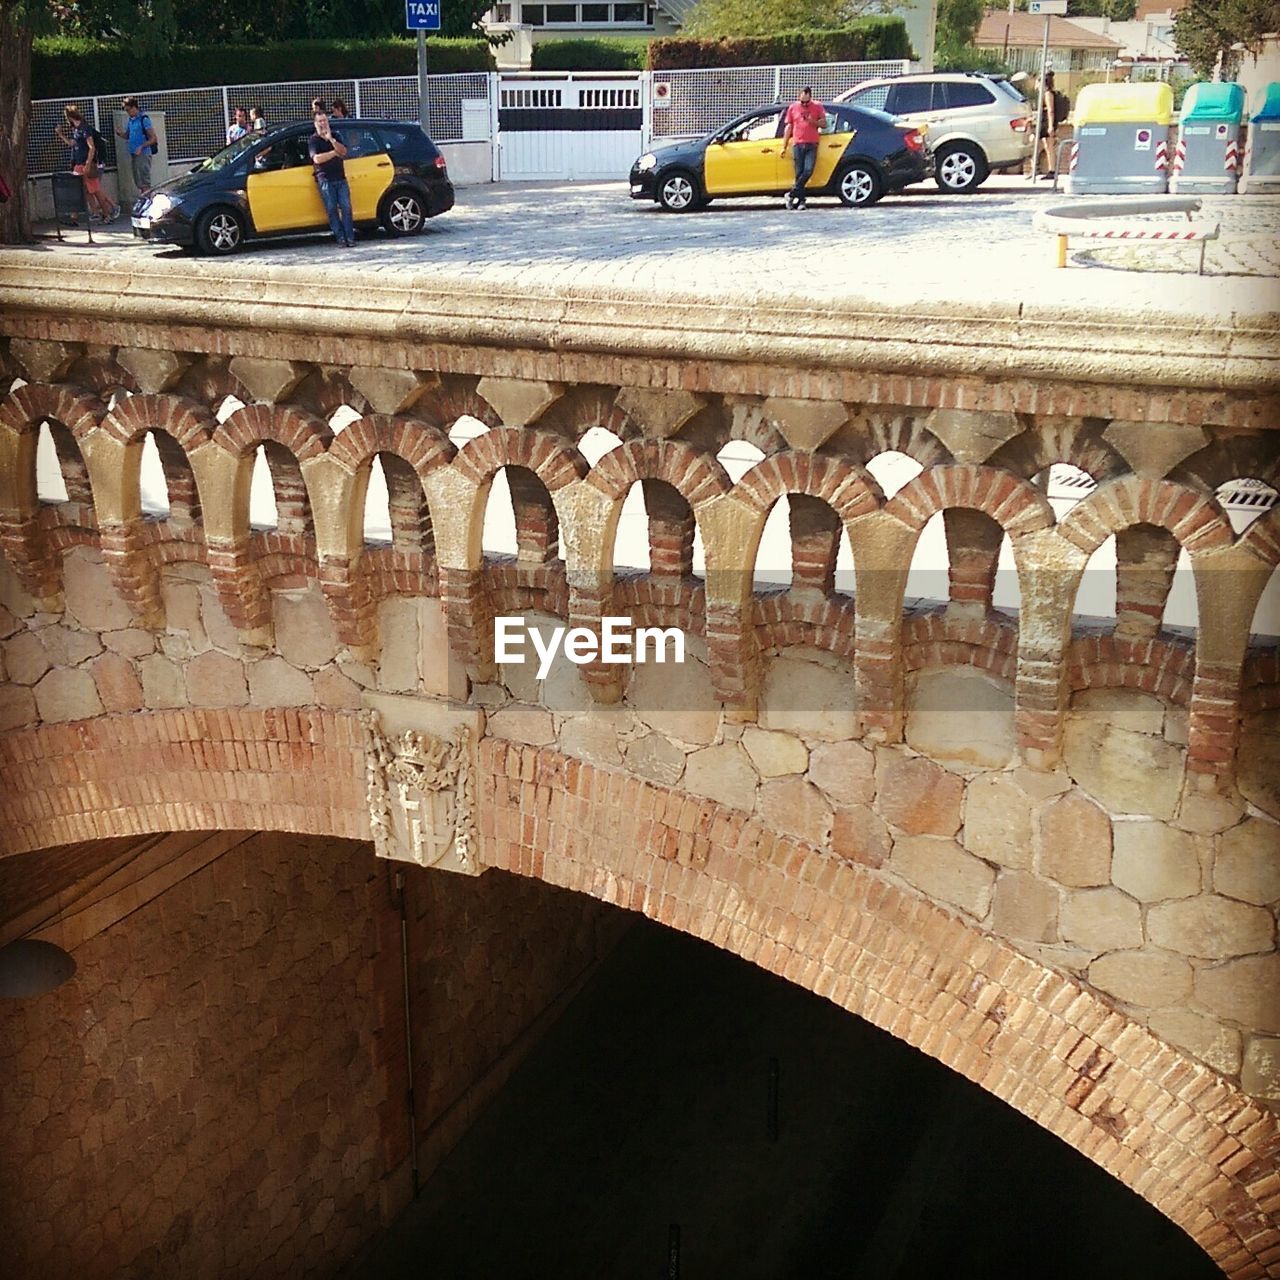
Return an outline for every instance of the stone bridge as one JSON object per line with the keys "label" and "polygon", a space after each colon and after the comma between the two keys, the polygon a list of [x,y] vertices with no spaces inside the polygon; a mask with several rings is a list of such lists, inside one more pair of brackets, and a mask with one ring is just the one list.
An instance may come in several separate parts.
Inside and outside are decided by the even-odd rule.
{"label": "stone bridge", "polygon": [[[68,904],[99,853],[156,833],[289,832],[375,842],[380,854],[475,875],[491,868],[565,887],[693,933],[830,999],[951,1067],[1078,1149],[1185,1229],[1231,1277],[1280,1276],[1280,952],[1280,651],[1260,609],[1280,556],[1280,403],[1267,324],[1164,316],[1118,318],[990,304],[942,313],[771,300],[472,289],[465,280],[306,279],[297,270],[156,264],[145,278],[12,253],[0,263],[4,396],[0,401],[1,937],[77,938]],[[597,629],[606,615],[683,631],[689,659],[680,667],[557,664],[547,680],[494,659],[493,624],[501,614]],[[932,520],[940,520],[949,570],[943,599],[908,596],[914,552]],[[782,503],[790,523],[788,580],[763,586],[753,571],[771,513]],[[1077,598],[1089,564],[1109,563],[1115,610],[1084,617]],[[645,555],[619,560],[619,518],[637,487],[648,529]],[[1192,575],[1196,626],[1167,625],[1166,601],[1177,573]],[[515,544],[486,548],[486,514],[506,484]],[[1050,500],[1051,468],[1084,477],[1069,511]],[[1233,486],[1261,496],[1257,519],[1236,520],[1221,499]],[[1001,555],[1014,567],[1017,608],[993,601]],[[723,458],[730,444],[753,446],[759,461],[734,479]],[[144,504],[145,457],[163,470],[164,505]],[[253,514],[254,471],[269,469],[272,516]],[[909,460],[913,479],[883,484],[886,456]],[[1089,334],[1089,352],[1063,348],[1072,325]],[[406,786],[427,816],[406,826]]]}

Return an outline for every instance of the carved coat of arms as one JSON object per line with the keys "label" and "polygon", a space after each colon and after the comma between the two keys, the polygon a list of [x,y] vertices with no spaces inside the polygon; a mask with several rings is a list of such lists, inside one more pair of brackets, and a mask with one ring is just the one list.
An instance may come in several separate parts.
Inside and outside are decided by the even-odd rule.
{"label": "carved coat of arms", "polygon": [[375,849],[377,856],[476,875],[482,870],[478,860],[478,841],[475,823],[475,791],[471,731],[462,726],[448,739],[410,730],[394,736],[383,733],[376,712],[367,711],[361,715],[365,730],[368,804]]}

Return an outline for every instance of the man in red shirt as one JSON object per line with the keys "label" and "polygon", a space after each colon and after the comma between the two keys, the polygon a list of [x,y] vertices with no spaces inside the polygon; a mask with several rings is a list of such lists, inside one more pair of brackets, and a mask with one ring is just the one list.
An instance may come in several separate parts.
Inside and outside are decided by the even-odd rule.
{"label": "man in red shirt", "polygon": [[826,114],[823,105],[813,101],[811,88],[806,86],[801,90],[797,100],[787,108],[781,153],[785,157],[788,145],[792,145],[795,183],[786,200],[788,208],[806,209],[806,183],[814,171],[820,130],[826,122]]}

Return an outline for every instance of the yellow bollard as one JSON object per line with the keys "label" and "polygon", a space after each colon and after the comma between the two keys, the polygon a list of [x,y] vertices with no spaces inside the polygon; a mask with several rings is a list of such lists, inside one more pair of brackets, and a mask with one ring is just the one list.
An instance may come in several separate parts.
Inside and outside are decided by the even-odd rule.
{"label": "yellow bollard", "polygon": [[1063,269],[1067,264],[1068,238],[1064,233],[1057,236],[1057,257],[1056,266]]}

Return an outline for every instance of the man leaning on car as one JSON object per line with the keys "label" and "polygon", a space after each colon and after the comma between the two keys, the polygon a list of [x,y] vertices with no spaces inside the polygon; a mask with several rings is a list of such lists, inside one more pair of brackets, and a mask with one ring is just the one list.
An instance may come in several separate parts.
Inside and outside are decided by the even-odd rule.
{"label": "man leaning on car", "polygon": [[806,185],[815,168],[820,130],[826,121],[826,113],[822,103],[813,103],[811,87],[802,88],[796,101],[789,106],[786,113],[781,155],[785,156],[788,145],[792,143],[795,175],[795,184],[787,198],[787,208],[806,209]]}

